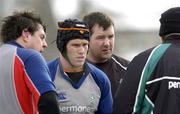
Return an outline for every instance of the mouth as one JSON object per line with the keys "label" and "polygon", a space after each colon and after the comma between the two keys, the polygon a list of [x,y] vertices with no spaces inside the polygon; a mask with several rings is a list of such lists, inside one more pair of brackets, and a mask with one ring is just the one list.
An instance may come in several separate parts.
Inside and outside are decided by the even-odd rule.
{"label": "mouth", "polygon": [[111,53],[111,49],[103,49],[102,52],[105,53]]}
{"label": "mouth", "polygon": [[84,60],[86,58],[83,56],[79,57],[76,58],[79,60]]}

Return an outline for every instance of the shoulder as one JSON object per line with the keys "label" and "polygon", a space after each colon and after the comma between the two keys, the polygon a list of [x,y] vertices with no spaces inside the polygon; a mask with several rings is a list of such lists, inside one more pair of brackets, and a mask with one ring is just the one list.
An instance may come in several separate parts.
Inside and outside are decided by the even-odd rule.
{"label": "shoulder", "polygon": [[17,48],[17,54],[18,58],[24,66],[27,72],[28,71],[34,71],[32,72],[40,70],[38,71],[40,72],[46,72],[46,70],[49,71],[47,65],[46,61],[40,52],[39,52],[35,50],[31,49]]}
{"label": "shoulder", "polygon": [[106,78],[106,74],[102,71],[92,64],[91,63],[87,63],[87,65],[90,69],[90,72],[96,75],[101,75],[97,78]]}
{"label": "shoulder", "polygon": [[[161,44],[157,46],[156,46],[142,52],[133,58],[132,63],[136,62],[134,63],[140,63],[150,61],[152,62],[152,58],[154,60],[157,60],[164,54],[171,44]],[[151,60],[148,59],[150,59],[151,57]]]}
{"label": "shoulder", "polygon": [[[147,61],[152,51],[155,47],[148,49],[136,55],[132,60],[128,66],[128,67],[132,67],[136,69],[139,68],[143,67],[141,68],[143,68]],[[138,65],[140,67],[135,67]]]}
{"label": "shoulder", "polygon": [[57,68],[59,64],[59,60],[60,59],[57,58],[53,59],[47,62],[48,68],[49,68],[52,80],[54,81],[57,70]]}
{"label": "shoulder", "polygon": [[130,61],[121,57],[114,54],[113,54],[111,58],[115,61],[116,61],[126,66],[128,65]]}
{"label": "shoulder", "polygon": [[56,59],[53,59],[47,62],[49,68],[51,68],[51,69],[58,66],[59,62],[58,63],[58,58],[54,58]]}
{"label": "shoulder", "polygon": [[135,56],[131,62],[134,61],[139,61],[140,63],[141,59],[143,62],[143,60],[147,60],[151,53],[155,47],[153,47],[151,48],[141,52]]}
{"label": "shoulder", "polygon": [[114,54],[113,54],[111,58],[113,62],[114,62],[124,69],[126,69],[126,68],[130,62],[130,61],[123,58]]}
{"label": "shoulder", "polygon": [[47,69],[47,65],[46,61],[40,52],[39,52],[35,50],[31,49],[17,48],[17,56],[18,58],[22,63],[25,67],[26,70],[29,70],[29,68],[34,67],[35,67],[42,70],[45,69]]}
{"label": "shoulder", "polygon": [[35,50],[31,49],[17,48],[17,55],[24,61],[32,60],[35,61],[45,61],[45,60],[41,53]]}
{"label": "shoulder", "polygon": [[99,85],[103,84],[102,85],[105,83],[111,84],[110,83],[110,82],[106,74],[102,71],[96,67],[92,64],[91,63],[87,63],[87,67],[88,66],[93,77],[98,85],[101,84]]}

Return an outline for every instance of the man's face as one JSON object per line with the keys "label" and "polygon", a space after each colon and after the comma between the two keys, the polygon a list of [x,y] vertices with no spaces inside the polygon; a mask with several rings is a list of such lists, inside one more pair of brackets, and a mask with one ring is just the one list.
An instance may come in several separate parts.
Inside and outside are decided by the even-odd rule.
{"label": "man's face", "polygon": [[33,35],[30,35],[29,46],[28,47],[32,49],[36,50],[40,52],[45,51],[43,50],[47,47],[47,43],[45,39],[46,39],[46,35],[44,30],[41,24],[40,26],[39,24],[38,31],[35,31]]}
{"label": "man's face", "polygon": [[115,40],[114,28],[112,24],[109,28],[108,27],[105,31],[103,28],[96,24],[92,29],[93,32],[90,38],[90,46],[88,54],[90,54],[87,56],[92,57],[90,58],[94,60],[94,62],[104,62],[111,57],[114,46],[114,38]]}
{"label": "man's face", "polygon": [[73,67],[81,67],[83,66],[85,62],[88,49],[88,47],[89,41],[82,39],[74,39],[72,40],[71,40],[67,43],[66,48],[66,53],[68,58],[71,63],[72,66],[73,64]]}

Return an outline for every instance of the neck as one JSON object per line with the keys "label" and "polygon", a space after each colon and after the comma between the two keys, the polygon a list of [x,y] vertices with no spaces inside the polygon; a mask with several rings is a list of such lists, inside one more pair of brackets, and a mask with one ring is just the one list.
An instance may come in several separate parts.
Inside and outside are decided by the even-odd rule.
{"label": "neck", "polygon": [[64,69],[64,72],[69,72],[67,73],[76,72],[82,72],[84,70],[82,69]]}
{"label": "neck", "polygon": [[25,43],[20,36],[19,38],[17,38],[15,42],[16,42],[20,45],[25,48],[27,48],[26,44]]}
{"label": "neck", "polygon": [[109,59],[106,59],[95,57],[89,53],[88,52],[87,59],[88,61],[95,64],[96,63],[103,63],[107,61]]}

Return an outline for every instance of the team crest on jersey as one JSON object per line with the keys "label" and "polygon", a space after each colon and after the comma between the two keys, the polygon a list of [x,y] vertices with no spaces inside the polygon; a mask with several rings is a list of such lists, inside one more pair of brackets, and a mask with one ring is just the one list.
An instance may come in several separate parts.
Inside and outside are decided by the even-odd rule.
{"label": "team crest on jersey", "polygon": [[96,103],[95,102],[95,97],[92,93],[89,99],[89,102],[92,104]]}
{"label": "team crest on jersey", "polygon": [[68,100],[67,95],[65,91],[59,91],[57,92],[58,94],[58,102],[65,102],[69,101],[69,98]]}

